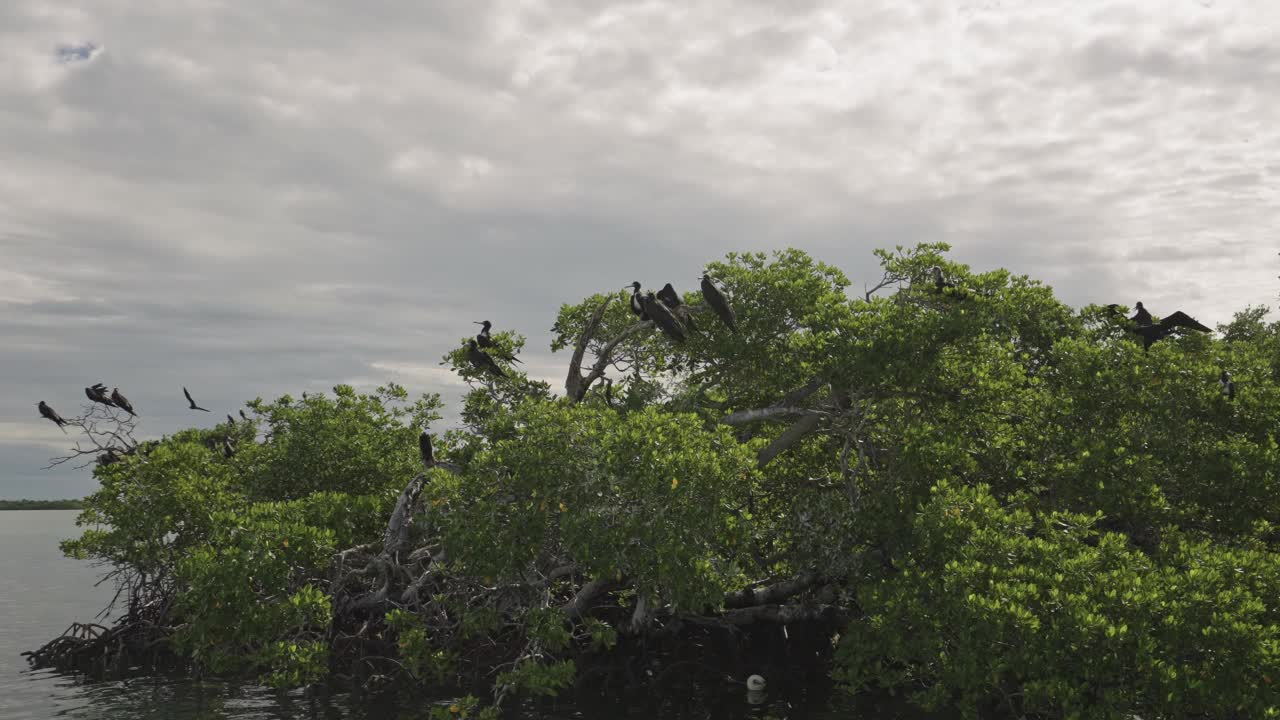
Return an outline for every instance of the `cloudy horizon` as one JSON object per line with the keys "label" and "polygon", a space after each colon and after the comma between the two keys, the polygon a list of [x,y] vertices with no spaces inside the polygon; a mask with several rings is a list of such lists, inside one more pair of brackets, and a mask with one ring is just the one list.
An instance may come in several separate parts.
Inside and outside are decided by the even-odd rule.
{"label": "cloudy horizon", "polygon": [[[1214,326],[1249,305],[1272,305],[1280,288],[1274,229],[1280,219],[1280,94],[1280,6],[1257,1],[1093,2],[982,0],[953,3],[887,1],[556,3],[535,1],[448,3],[187,0],[171,3],[14,0],[0,5],[0,483],[0,498],[80,497],[96,486],[88,470],[41,469],[68,441],[34,410],[38,399],[76,415],[86,385],[100,380],[125,392],[137,408],[147,437],[216,422],[251,398],[393,382],[454,400],[461,385],[437,362],[479,319],[526,334],[525,367],[561,391],[567,358],[547,349],[557,307],[635,280],[693,290],[702,265],[729,252],[800,248],[848,273],[856,288],[876,278],[875,248],[945,240],[954,259],[981,271],[1002,267],[1045,281],[1069,304],[1143,301],[1157,314],[1179,308]],[[185,384],[210,414],[188,412],[180,391]]]}

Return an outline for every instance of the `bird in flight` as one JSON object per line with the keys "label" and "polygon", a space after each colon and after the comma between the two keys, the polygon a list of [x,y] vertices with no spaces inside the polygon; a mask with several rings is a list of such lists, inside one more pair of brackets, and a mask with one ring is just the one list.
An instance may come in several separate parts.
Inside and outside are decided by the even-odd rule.
{"label": "bird in flight", "polygon": [[[61,428],[68,423],[59,414],[42,400],[38,404],[38,409],[41,415],[53,422]],[[65,434],[65,429],[62,430]]]}
{"label": "bird in flight", "polygon": [[211,412],[208,409],[198,406],[187,389],[186,389],[184,385],[183,390],[184,394],[190,405],[189,409],[194,410],[199,410],[207,412]]}
{"label": "bird in flight", "polygon": [[126,397],[121,394],[117,388],[113,388],[110,397],[114,404],[127,412],[131,415],[136,416],[136,414],[131,404]]}

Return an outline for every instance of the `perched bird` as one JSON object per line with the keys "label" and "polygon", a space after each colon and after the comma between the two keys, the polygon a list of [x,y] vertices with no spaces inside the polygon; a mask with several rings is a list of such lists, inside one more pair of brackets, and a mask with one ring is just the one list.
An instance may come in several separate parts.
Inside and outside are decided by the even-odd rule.
{"label": "perched bird", "polygon": [[[1158,323],[1143,325],[1139,322],[1137,326],[1130,328],[1130,331],[1140,336],[1143,340],[1144,350],[1148,350],[1152,344],[1169,336],[1180,328],[1196,330],[1202,332],[1212,332],[1211,328],[1202,324],[1180,311],[1176,311],[1170,315],[1163,317]],[[1143,313],[1145,309],[1139,308],[1139,316]]]}
{"label": "perched bird", "polygon": [[613,404],[613,397],[612,390],[613,382],[611,378],[605,378],[606,385],[604,394],[605,400],[607,405],[612,406]]}
{"label": "perched bird", "polygon": [[242,420],[246,421],[250,420],[249,419],[242,408],[238,411]]}
{"label": "perched bird", "polygon": [[656,299],[655,295],[651,290],[642,298],[643,308],[646,313],[663,333],[675,342],[683,342],[685,338],[679,323],[673,314],[663,303]]}
{"label": "perched bird", "polygon": [[935,266],[930,267],[929,271],[932,277],[935,289],[939,292],[941,292],[947,287],[954,287],[954,284],[946,281],[942,270],[940,266],[935,265]]}
{"label": "perched bird", "polygon": [[721,291],[714,284],[710,275],[704,273],[701,277],[701,288],[704,298],[727,327],[733,332],[737,332],[736,318],[732,309]]}
{"label": "perched bird", "polygon": [[198,406],[187,389],[186,389],[184,385],[183,390],[184,394],[190,405],[189,409],[194,410],[199,410],[209,412],[209,410]]}
{"label": "perched bird", "polygon": [[236,421],[235,420],[232,415],[228,414],[226,416],[229,425],[234,425]]}
{"label": "perched bird", "polygon": [[421,460],[425,468],[431,468],[435,463],[432,442],[432,436],[424,430],[419,437],[419,447]]}
{"label": "perched bird", "polygon": [[100,403],[110,407],[115,407],[115,404],[107,394],[104,386],[99,385],[84,388],[85,392],[90,401]]}
{"label": "perched bird", "polygon": [[[683,320],[685,326],[696,332],[697,328],[691,313],[688,312],[688,308],[683,302],[679,295],[674,289],[671,283],[666,283],[662,289],[657,292],[657,298],[662,302]],[[684,311],[678,313],[676,309],[685,306]]]}
{"label": "perched bird", "polygon": [[[59,414],[42,400],[37,405],[40,415],[48,419],[53,422],[61,428],[68,423]],[[64,428],[63,432],[66,432]]]}
{"label": "perched bird", "polygon": [[478,370],[486,371],[493,375],[500,377],[504,377],[505,373],[489,355],[479,349],[476,339],[468,341],[467,360]]}
{"label": "perched bird", "polygon": [[127,412],[131,415],[136,416],[136,413],[128,399],[119,392],[117,388],[113,388],[110,397],[114,404]]}
{"label": "perched bird", "polygon": [[106,386],[104,383],[98,382],[91,386],[94,390],[101,390],[105,391]]}
{"label": "perched bird", "polygon": [[114,448],[108,448],[107,450],[96,457],[96,463],[102,466],[109,465],[120,461],[121,457]]}
{"label": "perched bird", "polygon": [[641,295],[641,282],[635,281],[627,286],[633,290],[630,300],[630,308],[633,314],[637,316],[642,321],[647,321],[650,319],[643,305],[643,299]]}
{"label": "perched bird", "polygon": [[1147,327],[1153,325],[1153,319],[1151,313],[1144,308],[1143,302],[1136,302],[1136,314],[1130,320],[1137,323],[1139,327]]}
{"label": "perched bird", "polygon": [[229,440],[224,438],[222,442],[222,452],[225,458],[230,458],[234,456],[235,452],[233,445],[231,444]]}
{"label": "perched bird", "polygon": [[1235,385],[1228,371],[1223,370],[1220,375],[1220,384],[1222,393],[1229,401],[1233,401],[1235,397]]}
{"label": "perched bird", "polygon": [[[477,344],[481,348],[501,351],[495,344],[490,335],[490,330],[492,325],[490,321],[486,321],[473,323],[482,325],[482,330],[476,337]],[[502,352],[498,356],[507,361],[522,364],[522,362],[512,354]]]}

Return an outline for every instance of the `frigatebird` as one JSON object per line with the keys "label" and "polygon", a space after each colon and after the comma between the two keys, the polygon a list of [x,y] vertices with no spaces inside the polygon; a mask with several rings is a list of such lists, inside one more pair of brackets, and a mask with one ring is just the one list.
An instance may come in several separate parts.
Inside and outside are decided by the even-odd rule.
{"label": "frigatebird", "polygon": [[[696,332],[697,328],[691,313],[671,284],[667,282],[662,289],[657,292],[657,298],[661,301],[676,314],[679,318],[683,320],[685,326]],[[677,308],[685,306],[684,311],[677,312]]]}
{"label": "frigatebird", "polygon": [[136,416],[136,413],[128,399],[119,392],[118,388],[113,388],[110,397],[114,404],[123,409],[131,415]]}
{"label": "frigatebird", "polygon": [[1151,313],[1145,309],[1143,303],[1140,301],[1136,303],[1136,314],[1130,320],[1137,323],[1138,327],[1147,327],[1153,325],[1153,319]]}
{"label": "frigatebird", "polygon": [[[472,323],[482,325],[482,330],[476,337],[477,344],[481,348],[491,350],[500,350],[491,338],[490,331],[492,324],[489,320]],[[510,362],[523,364],[522,362],[512,354],[503,352],[497,356]]]}
{"label": "frigatebird", "polygon": [[187,389],[186,389],[184,385],[183,390],[184,394],[190,405],[189,409],[194,410],[199,410],[207,412],[211,412],[209,410],[198,406]]}
{"label": "frigatebird", "polygon": [[468,360],[477,370],[486,371],[498,377],[504,377],[505,373],[489,355],[479,349],[476,339],[472,339],[468,341],[467,358]]}
{"label": "frigatebird", "polygon": [[736,318],[733,311],[724,295],[713,282],[711,276],[705,272],[701,277],[701,288],[704,298],[727,327],[733,332],[737,332]]}
{"label": "frigatebird", "polygon": [[234,448],[228,439],[224,438],[222,442],[222,452],[225,458],[229,459],[234,456],[235,452]]}
{"label": "frigatebird", "polygon": [[1179,328],[1193,329],[1202,332],[1212,332],[1211,328],[1207,327],[1180,310],[1164,317],[1157,323],[1146,325],[1140,325],[1129,330],[1142,337],[1145,351],[1153,344],[1172,334]]}
{"label": "frigatebird", "polygon": [[229,425],[235,425],[235,420],[232,415],[228,414],[226,416]]}
{"label": "frigatebird", "polygon": [[238,411],[242,420],[246,421],[250,420],[249,419],[242,408]]}
{"label": "frigatebird", "polygon": [[633,290],[630,300],[630,311],[642,321],[648,321],[650,318],[643,305],[643,299],[641,295],[641,282],[635,281],[627,286]]}
{"label": "frigatebird", "polygon": [[84,388],[85,392],[90,401],[100,403],[110,407],[115,407],[115,404],[107,394],[104,387],[99,385]]}
{"label": "frigatebird", "polygon": [[[40,415],[48,419],[53,422],[61,428],[68,423],[59,414],[42,400],[37,405]],[[63,428],[63,433],[67,432]]]}
{"label": "frigatebird", "polygon": [[431,468],[435,463],[431,435],[424,430],[419,437],[419,447],[421,460],[425,468]]}
{"label": "frigatebird", "polygon": [[654,293],[650,291],[642,299],[644,311],[654,322],[657,327],[667,336],[675,342],[683,342],[685,337],[679,323],[672,312],[661,301],[657,300]]}
{"label": "frigatebird", "polygon": [[1229,401],[1233,401],[1235,397],[1235,385],[1228,371],[1223,370],[1220,375],[1220,380],[1221,392]]}

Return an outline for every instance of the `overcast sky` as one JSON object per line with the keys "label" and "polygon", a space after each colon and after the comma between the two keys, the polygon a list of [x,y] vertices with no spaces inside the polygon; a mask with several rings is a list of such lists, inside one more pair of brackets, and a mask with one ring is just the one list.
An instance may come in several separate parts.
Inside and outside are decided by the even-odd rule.
{"label": "overcast sky", "polygon": [[[845,269],[858,285],[874,276],[873,248],[945,239],[976,270],[1002,266],[1046,280],[1068,303],[1145,301],[1157,314],[1180,308],[1210,324],[1277,297],[1280,153],[1280,5],[1271,0],[1053,1],[1049,0],[655,1],[647,2],[215,0],[0,1],[0,498],[81,496],[95,486],[88,471],[40,469],[67,441],[33,406],[42,398],[65,414],[78,413],[85,385],[101,380],[129,395],[152,436],[192,423],[213,424],[248,398],[390,381],[456,398],[458,384],[437,362],[481,318],[528,335],[527,367],[561,387],[565,358],[548,353],[548,331],[559,304],[632,281],[694,289],[702,263],[728,252],[797,246]],[[214,413],[186,412],[182,385]]]}

